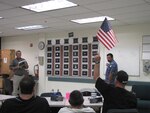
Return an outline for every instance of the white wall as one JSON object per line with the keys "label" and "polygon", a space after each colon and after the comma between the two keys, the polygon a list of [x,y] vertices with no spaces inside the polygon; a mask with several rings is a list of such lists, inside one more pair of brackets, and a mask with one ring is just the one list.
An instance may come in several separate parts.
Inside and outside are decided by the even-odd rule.
{"label": "white wall", "polygon": [[[29,36],[24,36],[12,37],[8,37],[2,38],[2,49],[10,49],[21,50],[22,52],[22,57],[26,59],[29,65],[29,69],[30,73],[31,74],[35,73],[33,71],[33,66],[38,63],[38,50],[37,46],[39,38],[38,35],[31,35]],[[30,44],[33,43],[33,47],[30,47]]]}
{"label": "white wall", "polygon": [[[44,41],[48,39],[58,38],[67,38],[68,32],[71,32],[69,31],[67,32],[60,33],[42,34],[38,34],[25,36],[7,37],[2,38],[2,49],[13,49],[18,50],[18,49],[22,51],[22,57],[24,57],[28,62],[30,67],[29,70],[30,73],[33,74],[33,66],[38,63],[38,56],[45,56],[45,51],[43,50],[38,50],[37,46],[39,41],[42,40]],[[140,65],[139,70],[139,76],[134,77],[130,77],[130,80],[137,81],[150,81],[150,75],[146,75],[143,71],[141,55],[142,45],[142,36],[145,35],[149,35],[150,29],[150,24],[142,24],[140,25],[136,25],[122,26],[114,27],[113,31],[114,30],[119,41],[119,42],[116,47],[112,50],[112,52],[116,52],[116,50],[124,51],[125,52],[129,50],[131,48],[127,48],[133,46],[134,48],[138,47],[139,51],[139,61]],[[94,84],[82,83],[61,82],[48,81],[47,78],[45,70],[45,66],[40,66],[40,72],[39,89],[39,93],[47,91],[51,91],[51,89],[55,89],[55,90],[59,89],[65,96],[65,92],[70,91],[74,89],[89,88],[94,88]],[[98,29],[96,28],[92,28],[94,29],[89,29],[79,30],[73,31],[75,35],[75,37],[79,37],[78,38],[86,36],[91,37],[95,35]],[[108,51],[102,46],[104,45],[100,45],[100,53],[102,58],[101,65],[101,73],[102,77],[104,77],[106,58],[106,54]],[[33,43],[33,47],[29,47],[30,43]],[[117,61],[117,56],[114,55],[114,57]],[[126,64],[129,65],[131,64]],[[134,71],[134,66],[133,69]]]}

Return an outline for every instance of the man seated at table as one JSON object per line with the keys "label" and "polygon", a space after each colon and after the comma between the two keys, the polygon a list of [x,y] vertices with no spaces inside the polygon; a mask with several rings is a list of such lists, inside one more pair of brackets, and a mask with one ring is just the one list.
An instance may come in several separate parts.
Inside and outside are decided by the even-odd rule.
{"label": "man seated at table", "polygon": [[124,71],[120,70],[122,71],[117,72],[116,77],[115,83],[115,87],[111,85],[106,83],[105,81],[101,79],[100,74],[100,62],[101,58],[100,55],[96,55],[95,58],[94,74],[94,78],[96,81],[95,86],[102,95],[104,98],[103,110],[102,113],[107,113],[108,110],[113,109],[135,109],[137,107],[137,103],[136,96],[130,92],[125,89],[125,85],[127,84],[128,80],[128,74]]}
{"label": "man seated at table", "polygon": [[51,111],[48,103],[46,99],[44,98],[38,97],[40,96],[35,96],[34,93],[35,83],[33,78],[28,76],[25,76],[20,82],[19,87],[20,93],[18,97],[5,100],[0,109],[0,113],[51,113]]}
{"label": "man seated at table", "polygon": [[65,107],[60,109],[58,113],[95,113],[95,112],[92,108],[88,107],[84,107],[83,103],[84,101],[83,96],[80,91],[76,90],[75,90],[73,91],[72,91],[70,95],[69,102],[71,106],[69,107]]}

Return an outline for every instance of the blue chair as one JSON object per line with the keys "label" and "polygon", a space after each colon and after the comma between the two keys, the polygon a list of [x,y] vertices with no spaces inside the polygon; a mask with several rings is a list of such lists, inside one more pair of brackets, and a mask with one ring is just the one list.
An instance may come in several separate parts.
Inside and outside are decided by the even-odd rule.
{"label": "blue chair", "polygon": [[140,113],[150,113],[150,94],[147,92],[150,91],[150,85],[133,85],[132,88],[132,92],[134,92],[137,98],[137,108],[139,112]]}

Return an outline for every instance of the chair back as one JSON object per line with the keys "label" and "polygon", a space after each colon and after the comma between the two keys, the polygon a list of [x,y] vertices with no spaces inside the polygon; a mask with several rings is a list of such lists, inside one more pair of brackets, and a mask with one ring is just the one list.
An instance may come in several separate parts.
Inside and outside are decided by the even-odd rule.
{"label": "chair back", "polygon": [[150,85],[133,85],[132,88],[132,92],[135,93],[136,97],[142,100],[150,100],[150,96],[148,92],[146,91],[150,91]]}
{"label": "chair back", "polygon": [[139,113],[137,109],[112,109],[108,110],[108,112],[106,113]]}

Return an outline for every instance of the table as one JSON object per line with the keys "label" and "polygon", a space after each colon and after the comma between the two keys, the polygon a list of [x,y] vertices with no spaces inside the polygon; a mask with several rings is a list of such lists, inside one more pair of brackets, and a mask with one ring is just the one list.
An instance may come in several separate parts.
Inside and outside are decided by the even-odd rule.
{"label": "table", "polygon": [[[48,102],[50,107],[55,107],[56,109],[56,107],[60,108],[65,107],[69,107],[70,105],[68,99],[65,99],[64,97],[63,101],[51,101],[51,98],[49,97],[45,97],[43,98],[47,98],[46,99]],[[103,105],[103,102],[95,103],[90,103],[89,99],[90,97],[89,96],[85,96],[84,99],[84,103],[82,104],[86,107],[99,107],[99,110],[100,112]],[[17,96],[7,95],[0,94],[0,102],[3,102],[4,100],[16,97]]]}
{"label": "table", "polygon": [[[66,105],[66,107],[70,106],[70,105],[68,100],[64,98],[63,101],[51,101],[51,98],[49,97],[45,97],[48,102],[51,108],[52,107],[65,107]],[[89,99],[90,97],[89,96],[85,96],[84,98],[84,102],[83,105],[89,107],[102,107],[103,106],[103,102],[95,103],[90,103]]]}
{"label": "table", "polygon": [[4,100],[16,97],[17,96],[8,95],[0,94],[0,101],[4,101]]}
{"label": "table", "polygon": [[[68,99],[65,99],[64,97],[63,101],[51,101],[51,98],[49,97],[45,97],[48,102],[51,108],[52,107],[65,107],[66,105],[66,107],[70,106]],[[89,96],[85,96],[84,99],[84,103],[83,104],[84,106],[93,107],[102,107],[103,106],[103,102],[95,103],[90,103],[89,99],[90,97]],[[17,96],[7,95],[0,94],[0,101],[4,101],[4,100],[16,97]]]}
{"label": "table", "polygon": [[0,94],[0,108],[4,100],[12,98],[16,97],[15,96],[9,95]]}

